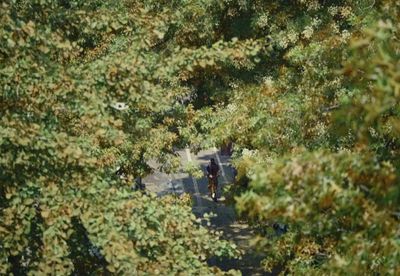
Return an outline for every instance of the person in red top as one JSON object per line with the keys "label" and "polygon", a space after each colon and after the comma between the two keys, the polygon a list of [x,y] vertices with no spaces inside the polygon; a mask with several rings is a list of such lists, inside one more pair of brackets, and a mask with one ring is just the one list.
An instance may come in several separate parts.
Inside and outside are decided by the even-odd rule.
{"label": "person in red top", "polygon": [[209,163],[206,169],[207,171],[208,185],[208,189],[209,189],[211,193],[211,197],[216,201],[217,198],[216,193],[218,185],[219,166],[216,163],[214,158],[211,158]]}

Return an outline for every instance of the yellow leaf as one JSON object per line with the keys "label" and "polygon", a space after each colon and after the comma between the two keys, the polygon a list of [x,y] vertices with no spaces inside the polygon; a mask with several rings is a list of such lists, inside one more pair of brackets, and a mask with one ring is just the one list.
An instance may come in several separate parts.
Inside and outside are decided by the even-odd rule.
{"label": "yellow leaf", "polygon": [[46,54],[51,50],[49,48],[43,45],[40,45],[38,48],[40,51]]}
{"label": "yellow leaf", "polygon": [[45,210],[41,212],[41,215],[43,218],[47,218],[48,217],[50,213],[49,210]]}
{"label": "yellow leaf", "polygon": [[113,265],[108,265],[107,268],[110,272],[115,273],[116,271]]}

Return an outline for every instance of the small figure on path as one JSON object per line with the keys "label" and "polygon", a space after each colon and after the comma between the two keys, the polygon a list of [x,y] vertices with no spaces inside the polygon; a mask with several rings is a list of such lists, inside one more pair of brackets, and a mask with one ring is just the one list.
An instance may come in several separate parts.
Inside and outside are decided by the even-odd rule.
{"label": "small figure on path", "polygon": [[209,192],[210,190],[211,198],[215,201],[217,201],[217,191],[218,183],[219,167],[216,163],[214,158],[212,158],[211,157],[210,162],[207,166],[206,170],[207,170],[208,186]]}

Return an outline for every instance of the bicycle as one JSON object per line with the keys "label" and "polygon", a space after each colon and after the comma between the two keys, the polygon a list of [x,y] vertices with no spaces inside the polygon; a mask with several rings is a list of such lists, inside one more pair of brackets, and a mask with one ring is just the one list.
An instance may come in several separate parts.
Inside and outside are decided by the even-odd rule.
{"label": "bicycle", "polygon": [[212,199],[216,202],[217,202],[217,197],[218,179],[217,180],[218,176],[214,176],[210,174],[209,176],[208,174],[208,190],[210,191],[210,195]]}

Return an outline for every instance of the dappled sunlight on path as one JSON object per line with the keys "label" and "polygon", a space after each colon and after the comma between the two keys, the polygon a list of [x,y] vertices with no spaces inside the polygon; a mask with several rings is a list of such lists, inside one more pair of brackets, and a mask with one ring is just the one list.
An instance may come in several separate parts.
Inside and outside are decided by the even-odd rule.
{"label": "dappled sunlight on path", "polygon": [[[160,197],[166,194],[175,194],[179,195],[185,193],[191,194],[193,203],[193,213],[199,218],[212,212],[215,215],[211,217],[209,227],[215,230],[223,232],[223,238],[234,242],[243,253],[241,260],[233,259],[221,259],[213,258],[208,260],[208,264],[217,266],[226,271],[230,269],[236,269],[241,271],[243,275],[265,275],[260,267],[260,263],[262,256],[258,255],[250,245],[249,240],[254,234],[248,225],[237,220],[237,218],[234,207],[226,204],[226,200],[222,192],[224,186],[233,183],[234,177],[233,171],[230,165],[230,156],[220,155],[216,149],[202,151],[195,155],[187,149],[178,152],[181,157],[182,167],[189,162],[197,163],[204,172],[210,159],[214,157],[221,169],[221,175],[219,178],[218,197],[219,196],[218,202],[214,202],[208,194],[207,181],[206,177],[199,179],[195,179],[183,172],[174,173],[170,175],[157,171],[143,180],[145,181],[147,190],[157,193]],[[154,168],[157,164],[152,164]]]}

